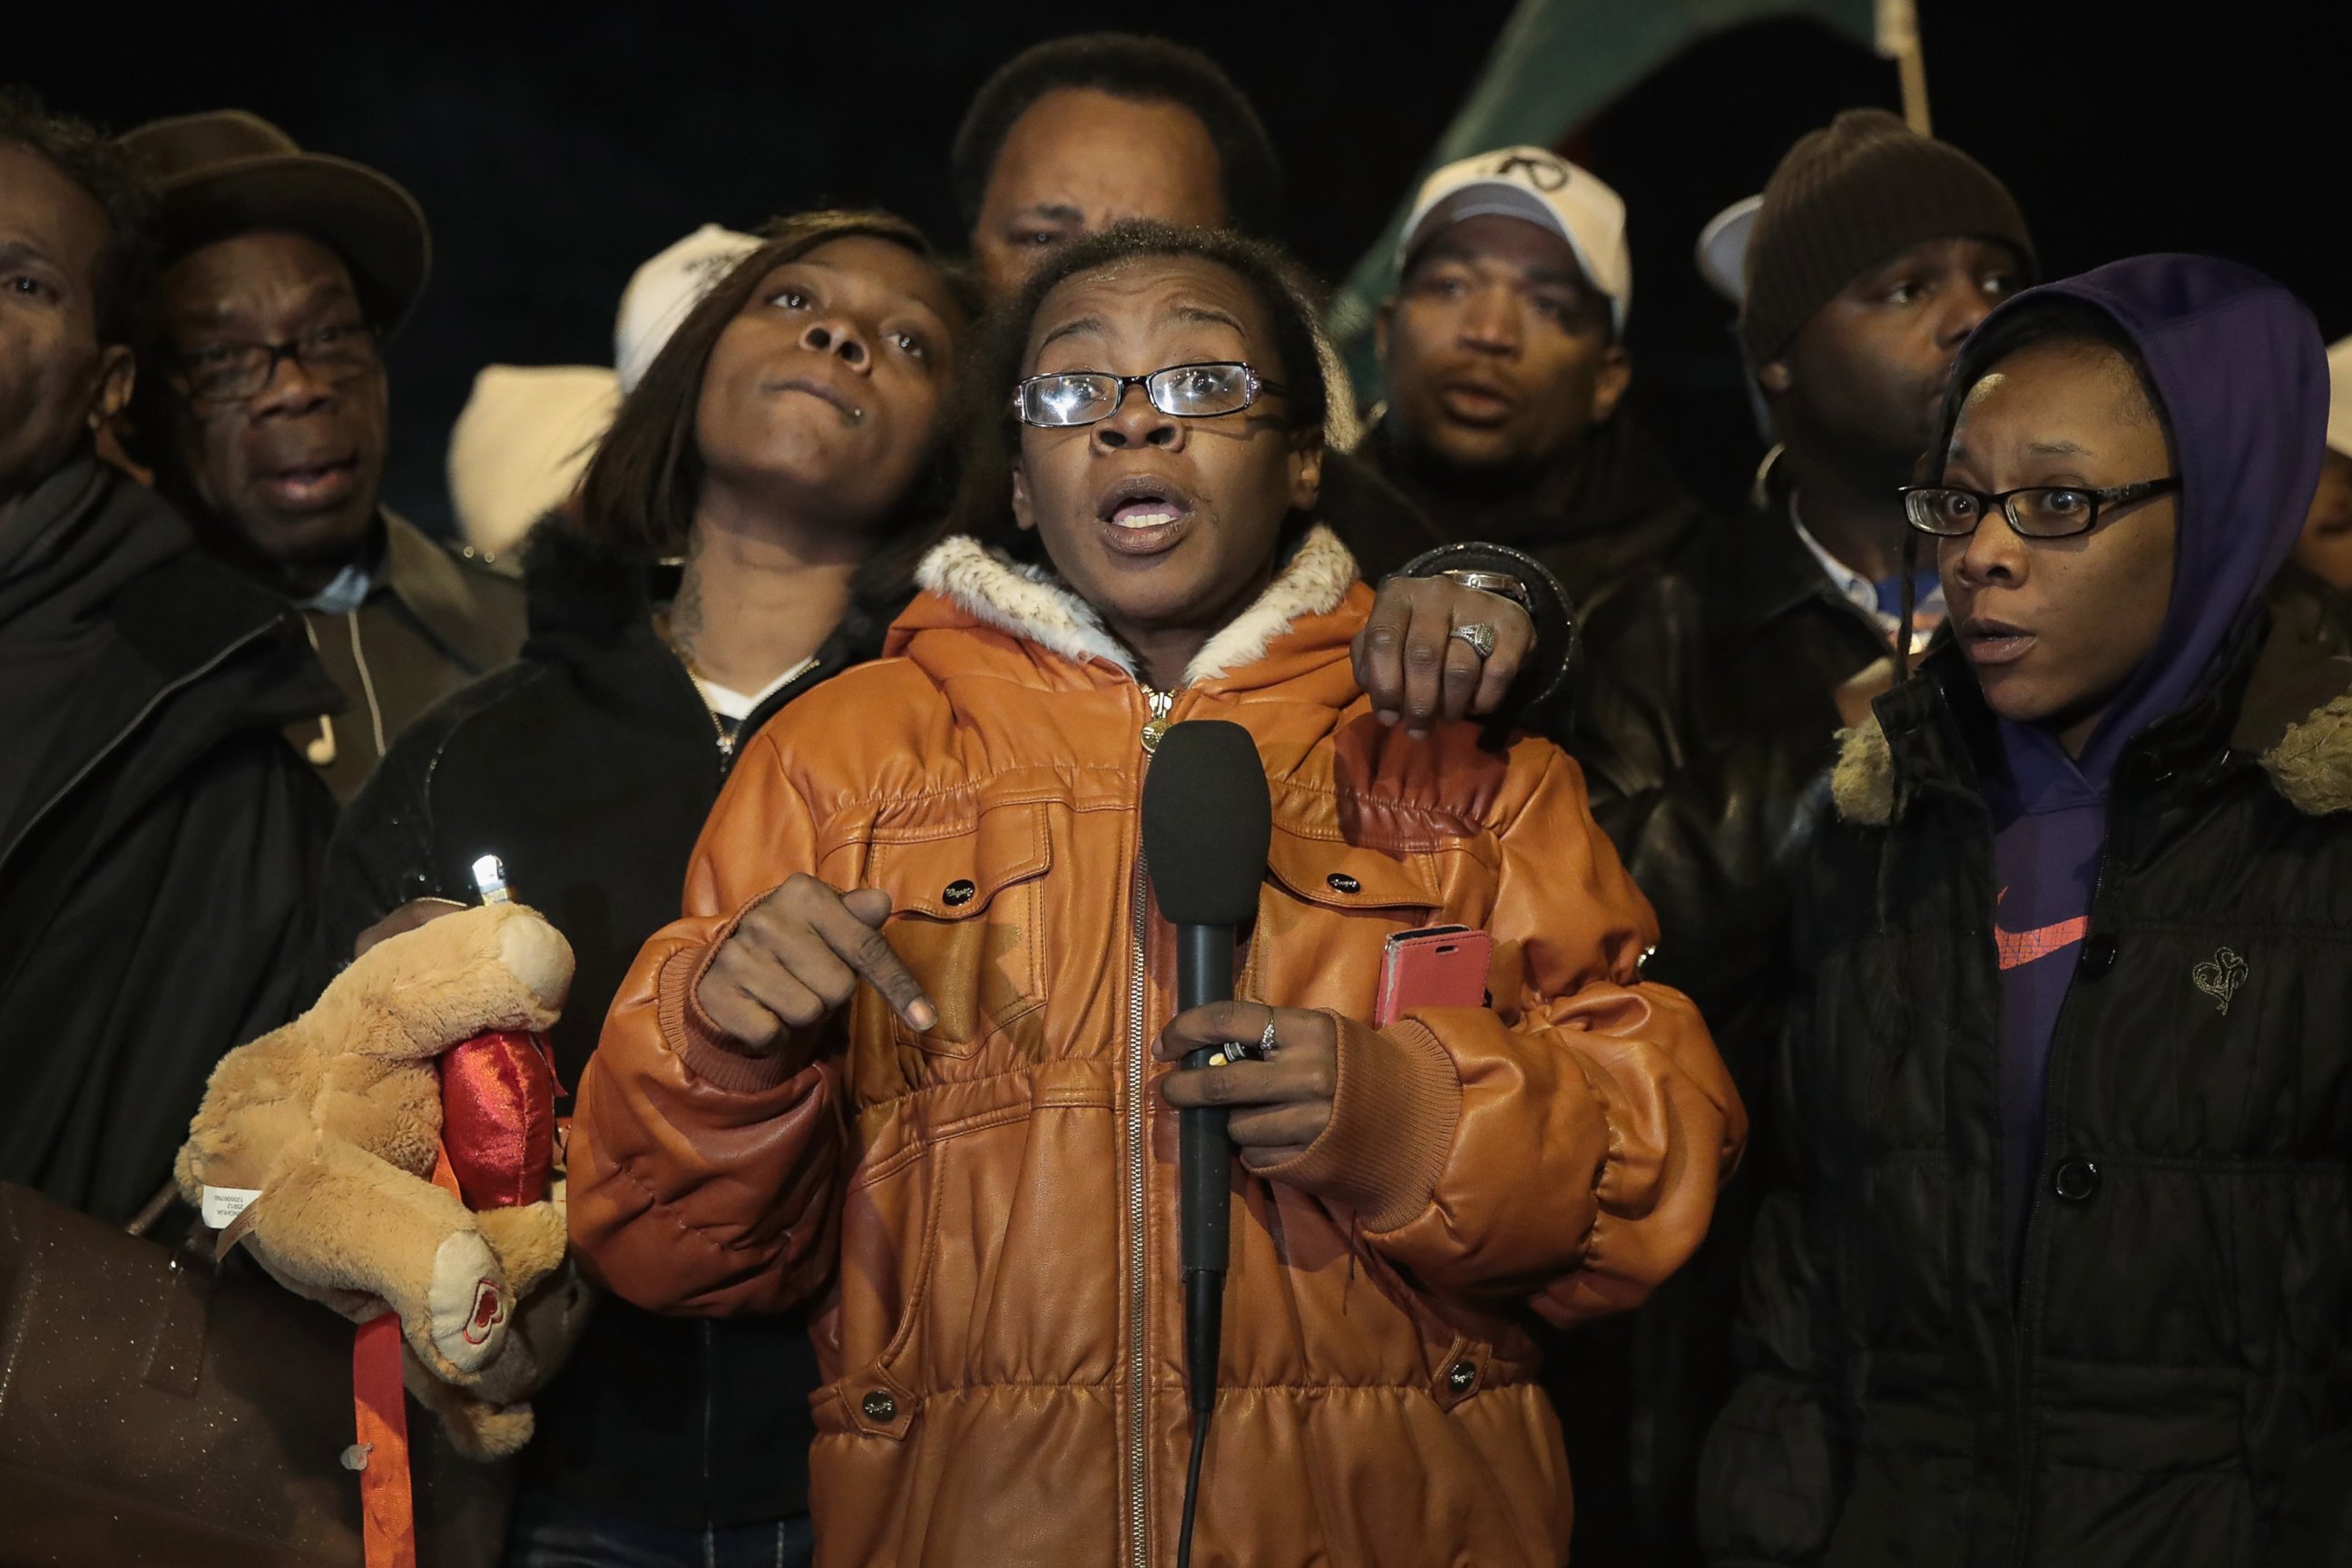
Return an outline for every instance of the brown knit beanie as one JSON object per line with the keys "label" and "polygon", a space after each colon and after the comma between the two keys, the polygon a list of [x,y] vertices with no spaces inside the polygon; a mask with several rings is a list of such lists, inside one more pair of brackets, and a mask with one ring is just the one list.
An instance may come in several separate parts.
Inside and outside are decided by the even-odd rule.
{"label": "brown knit beanie", "polygon": [[1779,357],[1811,316],[1860,273],[1904,248],[1927,239],[1965,236],[2005,243],[2015,248],[2031,281],[2038,268],[2023,216],[2007,189],[1977,162],[1953,146],[1912,132],[1899,118],[1881,109],[1841,111],[1830,126],[1800,138],[1768,180],[1746,255],[1746,294],[1738,323],[1739,340],[1751,367]]}

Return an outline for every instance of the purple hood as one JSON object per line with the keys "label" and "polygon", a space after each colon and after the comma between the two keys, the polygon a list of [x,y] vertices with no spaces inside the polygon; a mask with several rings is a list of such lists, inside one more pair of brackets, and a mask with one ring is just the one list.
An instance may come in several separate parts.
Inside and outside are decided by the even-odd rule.
{"label": "purple hood", "polygon": [[[2161,255],[2132,258],[2022,293],[1989,316],[1979,335],[2035,298],[2060,293],[2092,304],[2116,321],[2140,350],[2170,433],[2180,487],[2173,591],[2155,649],[2119,692],[2078,763],[2045,728],[2000,721],[1997,728],[2009,767],[1987,790],[1994,818],[1995,939],[2000,973],[2003,1203],[2013,1245],[2021,1243],[2030,1194],[2036,1188],[2051,1036],[2088,928],[2107,826],[2107,790],[2120,755],[2149,725],[2186,706],[2210,672],[2221,650],[2289,556],[2317,483],[2329,395],[2322,342],[2310,313],[2281,286],[2242,265],[2197,256]],[[1962,347],[1958,376],[1982,373],[1968,351]]]}
{"label": "purple hood", "polygon": [[[2116,321],[2139,347],[2172,437],[2180,489],[2174,592],[2155,652],[2126,684],[2084,751],[2078,771],[2102,795],[2121,752],[2148,725],[2185,706],[2234,627],[2284,564],[2300,532],[2320,469],[2330,397],[2324,345],[2312,315],[2291,293],[2264,275],[2231,261],[2169,253],[2134,258],[2021,293],[1988,318],[1979,332],[2038,295],[2068,295],[2097,307]],[[2003,726],[2013,763],[2018,735]]]}

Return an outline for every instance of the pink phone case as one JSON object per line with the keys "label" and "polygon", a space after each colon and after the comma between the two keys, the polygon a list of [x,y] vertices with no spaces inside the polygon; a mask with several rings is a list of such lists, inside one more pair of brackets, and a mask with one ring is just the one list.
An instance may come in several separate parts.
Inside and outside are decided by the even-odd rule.
{"label": "pink phone case", "polygon": [[1489,933],[1455,924],[1399,933],[1386,940],[1373,1024],[1381,1028],[1412,1008],[1479,1006],[1486,1004],[1492,941]]}

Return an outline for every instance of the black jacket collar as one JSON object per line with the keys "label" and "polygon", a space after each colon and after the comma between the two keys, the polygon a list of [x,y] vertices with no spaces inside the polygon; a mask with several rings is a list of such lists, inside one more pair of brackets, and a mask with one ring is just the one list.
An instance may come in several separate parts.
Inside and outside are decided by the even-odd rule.
{"label": "black jacket collar", "polygon": [[71,502],[42,537],[59,541],[15,587],[36,595],[0,626],[0,656],[33,648],[0,692],[0,731],[10,737],[8,808],[0,815],[0,856],[105,765],[109,798],[122,811],[164,786],[223,738],[244,731],[275,731],[290,721],[342,708],[343,699],[317,664],[294,610],[283,600],[202,553],[168,502],[91,458],[89,473],[58,491]]}
{"label": "black jacket collar", "polygon": [[[530,629],[523,658],[612,670],[614,662],[660,666],[655,687],[665,695],[700,703],[690,680],[654,629],[654,608],[676,592],[679,565],[591,538],[560,512],[534,526],[521,551]],[[775,692],[743,722],[739,734],[745,741],[782,705],[819,680],[878,656],[893,605],[887,614],[856,608],[818,648],[816,665],[807,675]]]}
{"label": "black jacket collar", "polygon": [[[2222,774],[2258,762],[2270,770],[2291,804],[2306,812],[2340,809],[2296,788],[2280,771],[2282,754],[2309,750],[2338,728],[2325,720],[2352,703],[2352,661],[2280,624],[2260,603],[2237,626],[2209,674],[2182,709],[2154,722],[2126,751],[2117,767],[2117,785],[2161,792],[2199,789]],[[1836,781],[1840,815],[1866,823],[1884,823],[1901,814],[1905,798],[1933,793],[1981,799],[1983,777],[2000,763],[1995,722],[1962,654],[1947,639],[1923,661],[1916,677],[1878,700],[1871,721],[1846,733]]]}
{"label": "black jacket collar", "polygon": [[1725,634],[1732,647],[1743,644],[1780,618],[1812,606],[1836,618],[1885,651],[1877,626],[1844,596],[1796,531],[1779,464],[1768,458],[1746,505],[1715,538],[1707,570],[1712,580],[1709,602],[1723,608]]}
{"label": "black jacket collar", "polygon": [[448,549],[388,509],[383,512],[383,584],[458,662],[474,670],[488,670],[504,662],[508,643],[494,618],[485,614],[478,596]]}

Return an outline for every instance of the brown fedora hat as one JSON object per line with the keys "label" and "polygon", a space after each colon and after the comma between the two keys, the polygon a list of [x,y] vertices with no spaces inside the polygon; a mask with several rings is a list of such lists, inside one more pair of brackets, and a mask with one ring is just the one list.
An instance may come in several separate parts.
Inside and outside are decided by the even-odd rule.
{"label": "brown fedora hat", "polygon": [[306,152],[279,128],[246,110],[224,110],[158,120],[122,133],[118,142],[155,184],[159,199],[157,239],[166,264],[194,248],[234,235],[263,229],[286,229],[310,235],[335,251],[351,269],[363,303],[387,337],[404,321],[425,283],[431,262],[430,231],[422,209],[406,190],[379,172],[348,160]]}

